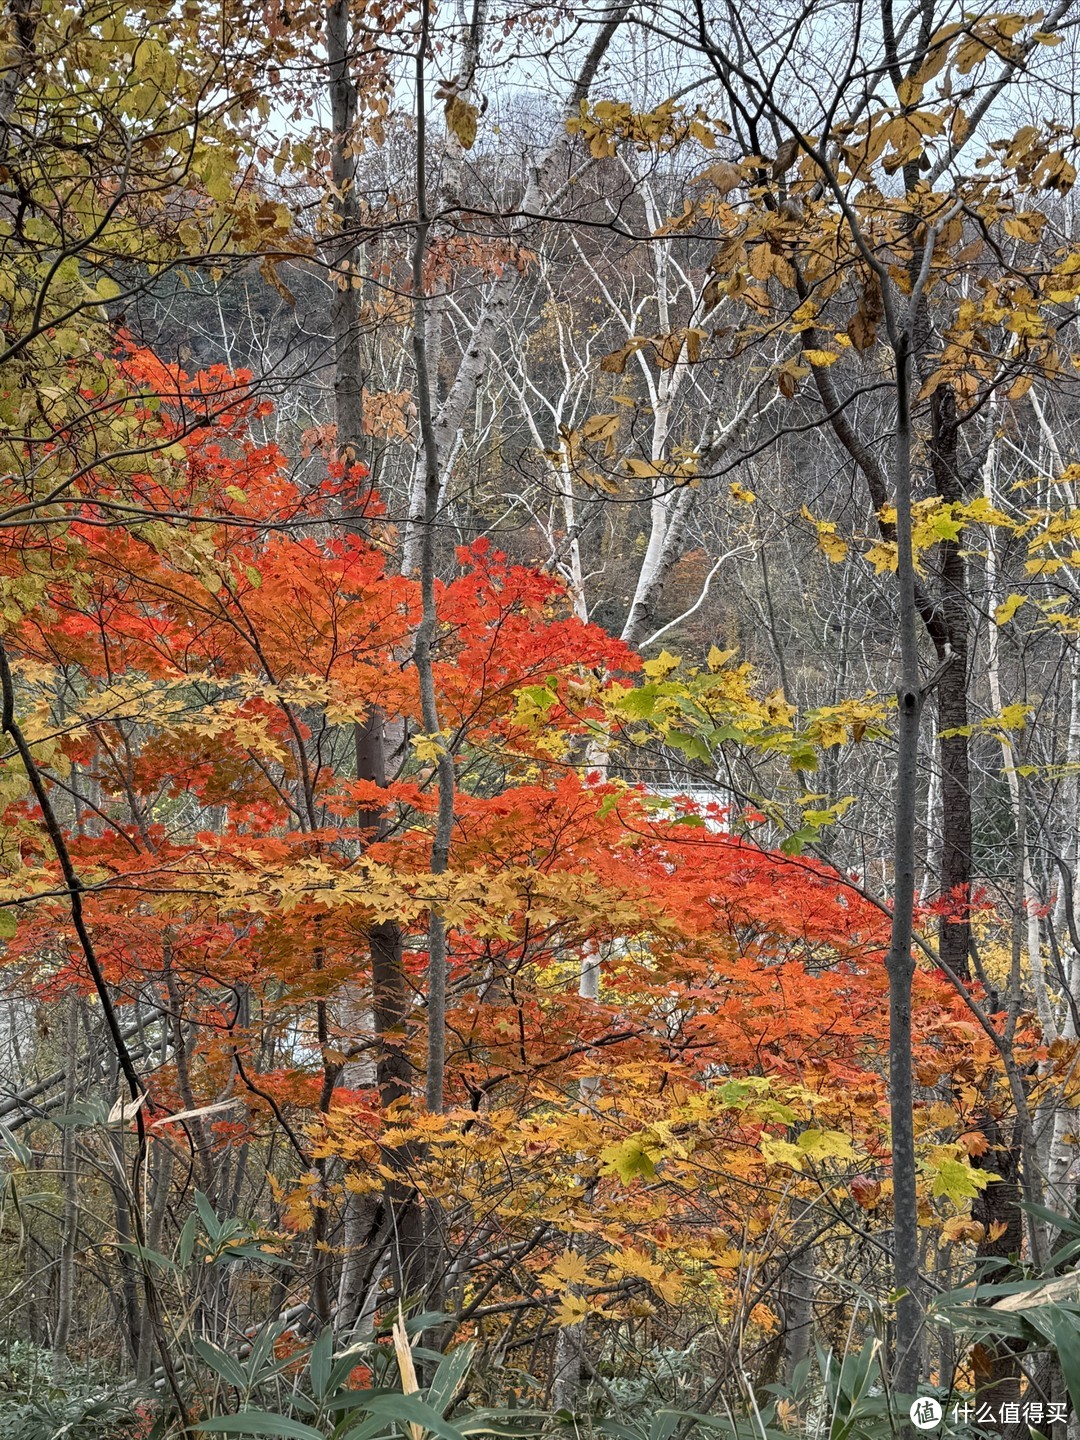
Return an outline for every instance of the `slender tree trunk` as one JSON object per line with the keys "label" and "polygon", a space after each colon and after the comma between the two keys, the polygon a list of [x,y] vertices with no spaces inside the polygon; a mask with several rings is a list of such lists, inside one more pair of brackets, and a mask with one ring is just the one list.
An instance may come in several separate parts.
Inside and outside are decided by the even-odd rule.
{"label": "slender tree trunk", "polygon": [[[586,1361],[587,1321],[583,1320],[577,1324],[559,1327],[556,1339],[554,1366],[553,1403],[556,1409],[573,1409],[581,1388],[582,1374]],[[595,942],[587,942],[582,954],[578,993],[580,998],[594,1003],[599,1000],[600,960]],[[579,1084],[579,1098],[583,1108],[588,1109],[594,1101],[598,1086],[595,1078],[585,1076]],[[571,1236],[570,1249],[580,1248],[580,1237]],[[591,1203],[591,1192],[586,1197],[586,1203]]]}
{"label": "slender tree trunk", "polygon": [[[428,208],[427,167],[426,63],[429,38],[429,13],[425,3],[415,61],[417,218],[412,255],[413,319],[412,333],[424,499],[420,537],[419,570],[422,606],[421,621],[416,634],[413,658],[419,682],[422,719],[427,735],[436,748],[437,807],[430,862],[432,875],[439,876],[448,870],[454,816],[455,772],[449,737],[442,732],[434,678],[434,659],[438,628],[436,600],[436,526],[440,502],[440,457],[432,408],[432,384],[426,348],[427,316],[424,269],[431,224]],[[427,1002],[427,1059],[425,1098],[429,1113],[441,1113],[444,1107],[446,1056],[447,934],[441,907],[437,895],[430,904],[428,925]],[[427,1283],[430,1291],[437,1282],[442,1248],[438,1232],[439,1216],[428,1215]]]}
{"label": "slender tree trunk", "polygon": [[[63,1200],[61,1215],[56,1317],[52,1343],[54,1384],[61,1385],[67,1366],[67,1354],[73,1315],[78,1205],[77,1197],[78,1179],[74,1129],[70,1114],[75,1098],[76,1067],[73,1063],[68,1070],[64,1094],[64,1122],[61,1128],[60,1172]],[[70,1056],[75,1054],[77,1044],[79,997],[73,993],[67,1000],[64,1027],[65,1053]]]}
{"label": "slender tree trunk", "polygon": [[789,1253],[782,1274],[782,1297],[784,1320],[783,1345],[783,1376],[785,1383],[792,1383],[796,1370],[809,1354],[813,1336],[814,1300],[817,1278],[816,1272],[817,1248],[810,1240],[800,1243],[805,1235],[812,1235],[814,1218],[812,1210],[802,1200],[797,1200],[791,1238],[794,1254]]}
{"label": "slender tree trunk", "polygon": [[[169,1145],[159,1143],[151,1146],[150,1157],[153,1164],[149,1214],[147,1218],[147,1244],[151,1250],[161,1250],[165,1222],[167,1215],[173,1169],[173,1152]],[[152,1373],[154,1355],[153,1340],[149,1314],[144,1306],[141,1324],[136,1375],[139,1381],[147,1381]]]}
{"label": "slender tree trunk", "polygon": [[[940,862],[940,893],[952,908],[939,921],[939,957],[955,976],[968,977],[971,930],[969,910],[972,862],[972,830],[968,727],[968,662],[970,614],[963,536],[941,542],[939,549],[940,609],[945,631],[945,648],[937,693],[942,819]],[[957,419],[954,393],[949,385],[941,385],[932,396],[931,466],[938,495],[947,503],[960,502],[963,498],[957,451]]]}
{"label": "slender tree trunk", "polygon": [[912,438],[910,398],[911,364],[908,335],[903,331],[894,342],[897,416],[894,461],[901,662],[898,692],[897,762],[895,791],[893,915],[887,964],[889,985],[889,1097],[894,1197],[893,1245],[894,1283],[900,1297],[897,1303],[895,1389],[904,1396],[916,1393],[920,1366],[921,1295],[913,1111],[911,1003],[914,966],[912,954],[915,863],[917,772],[922,695],[919,660],[912,533],[911,458]]}
{"label": "slender tree trunk", "polygon": [[[332,323],[334,346],[334,393],[338,451],[342,462],[353,471],[357,494],[346,503],[345,524],[353,534],[364,535],[368,530],[362,500],[366,493],[367,471],[361,468],[364,446],[358,254],[359,213],[355,188],[355,164],[351,149],[357,110],[356,86],[348,68],[351,42],[349,0],[333,0],[327,10],[326,30],[331,116],[331,172],[337,233],[331,255],[333,272]],[[392,920],[375,923],[369,931],[371,989],[370,1012],[355,994],[343,997],[341,1022],[356,1032],[374,1028],[376,1043],[375,1076],[383,1111],[412,1092],[413,1074],[407,1048],[410,999],[404,971],[400,927]],[[364,1252],[377,1227],[376,1208],[366,1198],[349,1192],[346,1197],[343,1232],[344,1257],[338,1283],[337,1326],[347,1333],[364,1307],[372,1266]],[[418,1222],[412,1184],[407,1175],[409,1156],[391,1149],[385,1159],[400,1174],[386,1185],[382,1202],[390,1217],[391,1249],[400,1290],[410,1287],[419,1243]],[[382,788],[387,784],[387,720],[375,707],[354,730],[356,777]],[[357,816],[358,828],[376,840],[386,823],[381,810],[363,809]]]}

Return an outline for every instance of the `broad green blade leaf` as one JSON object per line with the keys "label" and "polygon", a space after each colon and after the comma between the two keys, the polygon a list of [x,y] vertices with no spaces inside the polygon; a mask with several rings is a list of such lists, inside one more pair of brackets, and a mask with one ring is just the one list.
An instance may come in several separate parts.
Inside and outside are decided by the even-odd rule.
{"label": "broad green blade leaf", "polygon": [[222,1416],[199,1422],[191,1429],[198,1433],[218,1433],[259,1437],[281,1437],[285,1440],[325,1440],[323,1433],[309,1426],[285,1416],[259,1411],[247,1411],[234,1415]]}
{"label": "broad green blade leaf", "polygon": [[405,1323],[406,1334],[410,1337],[425,1330],[431,1329],[454,1318],[454,1317],[444,1312],[425,1312],[406,1318]]}
{"label": "broad green blade leaf", "polygon": [[[550,1417],[540,1412],[479,1410],[471,1411],[455,1417],[454,1422],[464,1436],[489,1435],[504,1437],[525,1437],[539,1434],[545,1429]],[[634,1440],[640,1440],[640,1436],[635,1435]]]}
{"label": "broad green blade leaf", "polygon": [[362,1423],[351,1428],[346,1428],[351,1422],[348,1416],[333,1432],[333,1440],[374,1440],[374,1437],[386,1435],[393,1424],[382,1417],[375,1416]]}
{"label": "broad green blade leaf", "polygon": [[327,1384],[327,1394],[334,1394],[343,1386],[352,1370],[361,1363],[371,1364],[371,1346],[367,1343],[358,1343],[335,1355]]}
{"label": "broad green blade leaf", "polygon": [[674,1412],[666,1410],[661,1410],[654,1415],[649,1431],[649,1440],[668,1440],[679,1423],[679,1416]]}
{"label": "broad green blade leaf", "polygon": [[1080,1410],[1080,1327],[1075,1316],[1060,1308],[1056,1307],[1027,1313],[1026,1318],[1034,1324],[1036,1315],[1045,1320],[1046,1328],[1041,1325],[1037,1327],[1050,1336],[1055,1346],[1074,1411]]}
{"label": "broad green blade leaf", "polygon": [[[267,1373],[267,1361],[272,1358],[274,1343],[284,1328],[284,1322],[277,1321],[263,1326],[254,1339],[246,1367],[249,1385],[253,1386],[261,1381]],[[279,1367],[272,1365],[269,1372],[271,1375]]]}
{"label": "broad green blade leaf", "polygon": [[463,1343],[442,1357],[430,1384],[425,1391],[425,1398],[430,1405],[441,1414],[445,1415],[466,1375],[474,1357],[475,1343]]}
{"label": "broad green blade leaf", "polygon": [[219,1241],[221,1233],[221,1226],[215,1210],[206,1196],[201,1191],[196,1191],[194,1197],[196,1208],[208,1235],[213,1245]]}
{"label": "broad green blade leaf", "polygon": [[198,1355],[211,1370],[228,1384],[241,1391],[246,1391],[248,1387],[248,1377],[242,1364],[212,1342],[197,1337],[192,1340],[193,1347]]}
{"label": "broad green blade leaf", "polygon": [[[642,1440],[642,1432],[631,1428],[618,1422],[610,1420],[605,1420],[598,1423],[595,1427],[600,1434],[614,1437],[614,1440]],[[573,1422],[573,1416],[567,1411],[559,1411],[559,1417],[565,1415],[568,1422]]]}
{"label": "broad green blade leaf", "polygon": [[116,1249],[145,1261],[159,1269],[171,1272],[176,1272],[177,1266],[171,1258],[157,1251],[133,1242],[121,1242],[116,1245]]}
{"label": "broad green blade leaf", "polygon": [[185,1268],[190,1262],[193,1254],[196,1235],[196,1225],[197,1221],[195,1212],[191,1211],[186,1217],[177,1242],[177,1259],[180,1266]]}
{"label": "broad green blade leaf", "polygon": [[0,1139],[5,1147],[20,1164],[27,1166],[32,1162],[32,1152],[24,1143],[20,1141],[6,1125],[0,1124]]}
{"label": "broad green blade leaf", "polygon": [[309,1374],[312,1392],[315,1399],[320,1401],[326,1398],[332,1365],[333,1351],[333,1332],[328,1325],[322,1331],[312,1348],[309,1359]]}
{"label": "broad green blade leaf", "polygon": [[1064,1234],[1080,1238],[1080,1220],[1060,1213],[1033,1202],[1021,1201],[1018,1206],[1022,1211],[1051,1225]]}
{"label": "broad green blade leaf", "polygon": [[430,1405],[417,1394],[397,1394],[372,1397],[365,1401],[363,1408],[373,1415],[383,1416],[388,1419],[401,1422],[416,1422],[444,1440],[463,1440],[462,1432],[448,1422]]}

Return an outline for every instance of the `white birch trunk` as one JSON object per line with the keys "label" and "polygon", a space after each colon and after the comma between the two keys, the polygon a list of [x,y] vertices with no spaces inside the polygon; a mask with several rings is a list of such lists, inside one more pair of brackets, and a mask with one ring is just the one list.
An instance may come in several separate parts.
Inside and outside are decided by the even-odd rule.
{"label": "white birch trunk", "polygon": [[[521,274],[515,265],[506,265],[501,275],[492,284],[475,323],[449,393],[434,415],[433,426],[444,491],[449,479],[445,472],[445,461],[457,431],[463,426],[491,356]],[[630,0],[616,0],[606,11],[604,23],[584,60],[546,148],[533,168],[519,207],[520,215],[509,227],[509,241],[519,240],[537,216],[549,213],[563,191],[554,185],[560,161],[568,149],[566,122],[579,109],[580,103],[588,94],[603,55],[630,7]],[[411,482],[401,566],[403,575],[416,574],[419,563],[425,512],[425,475],[419,453]]]}
{"label": "white birch trunk", "polygon": [[[1018,833],[1018,845],[1022,860],[1022,889],[1026,918],[1026,949],[1036,1010],[1047,1041],[1056,1037],[1057,1027],[1049,1002],[1042,954],[1038,911],[1039,899],[1034,879],[1026,836]],[[992,706],[996,714],[1003,709],[1000,669],[1000,635],[992,613],[998,593],[998,563],[995,542],[991,535],[987,548],[987,606],[991,613],[987,629],[987,672]],[[1017,768],[1019,757],[1012,741],[1003,732],[999,740],[1014,822],[1019,832],[1023,813],[1020,791],[1022,780]],[[983,468],[983,492],[990,505],[996,504],[994,481],[997,457],[997,436],[992,434]],[[989,423],[995,423],[992,410]]]}

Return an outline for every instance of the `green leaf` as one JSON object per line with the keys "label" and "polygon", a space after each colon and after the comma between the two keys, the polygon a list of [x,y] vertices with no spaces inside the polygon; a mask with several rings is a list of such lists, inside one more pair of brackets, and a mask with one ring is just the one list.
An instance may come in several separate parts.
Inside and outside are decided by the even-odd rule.
{"label": "green leaf", "polygon": [[665,737],[666,742],[683,752],[689,758],[698,760],[707,764],[711,758],[711,752],[708,744],[702,736],[675,730],[670,730]]}
{"label": "green leaf", "polygon": [[655,1413],[649,1432],[648,1440],[668,1440],[680,1422],[680,1418],[676,1412],[662,1410]]}
{"label": "green leaf", "polygon": [[451,1352],[443,1356],[426,1392],[426,1400],[440,1413],[445,1415],[466,1375],[474,1357],[475,1343],[466,1343],[458,1346]]}
{"label": "green leaf", "polygon": [[281,1415],[275,1415],[268,1412],[252,1410],[201,1421],[191,1428],[197,1433],[221,1433],[237,1435],[282,1437],[286,1440],[325,1440],[322,1432],[300,1422]]}
{"label": "green leaf", "polygon": [[[1075,1316],[1060,1308],[1055,1307],[1039,1313],[1046,1316],[1047,1328],[1055,1346],[1069,1393],[1074,1412],[1080,1410],[1080,1329]],[[1027,1319],[1032,1318],[1030,1311]]]}
{"label": "green leaf", "polygon": [[221,1226],[216,1213],[207,1197],[201,1191],[196,1191],[194,1196],[196,1208],[212,1244],[216,1244],[220,1238],[221,1232]]}
{"label": "green leaf", "polygon": [[640,1136],[631,1136],[627,1140],[606,1147],[601,1153],[602,1168],[608,1173],[616,1172],[624,1184],[628,1184],[637,1176],[647,1179],[652,1178],[656,1172],[655,1162],[642,1140]]}
{"label": "green leaf", "polygon": [[[335,1427],[333,1435],[341,1440],[371,1440],[374,1436],[385,1435],[387,1423],[381,1416],[375,1416],[345,1431]],[[348,1424],[347,1418],[342,1424]],[[356,1396],[358,1403],[361,1397]],[[350,1409],[354,1409],[358,1406],[351,1406]]]}
{"label": "green leaf", "polygon": [[244,1393],[248,1388],[248,1378],[244,1367],[236,1360],[215,1344],[204,1339],[196,1337],[192,1339],[193,1348],[210,1370],[229,1385]]}
{"label": "green leaf", "polygon": [[[253,1341],[246,1368],[250,1385],[257,1384],[263,1379],[267,1361],[272,1359],[274,1343],[285,1327],[284,1321],[277,1321],[263,1326]],[[271,1363],[268,1374],[273,1374],[281,1366]],[[283,1364],[290,1363],[287,1357]]]}
{"label": "green leaf", "polygon": [[456,1418],[455,1423],[464,1436],[485,1436],[516,1437],[537,1435],[545,1429],[548,1417],[541,1412],[477,1410]]}
{"label": "green leaf", "polygon": [[219,1252],[216,1260],[256,1260],[264,1263],[288,1266],[294,1264],[288,1258],[274,1253],[255,1241],[249,1241],[241,1244],[228,1245]]}
{"label": "green leaf", "polygon": [[406,1333],[410,1338],[416,1336],[454,1319],[453,1316],[443,1311],[426,1311],[406,1317],[405,1326]]}
{"label": "green leaf", "polygon": [[177,1261],[181,1268],[186,1268],[190,1263],[193,1253],[196,1234],[196,1216],[194,1212],[189,1212],[182,1227],[177,1244]]}
{"label": "green leaf", "polygon": [[433,1408],[417,1394],[396,1393],[389,1395],[373,1395],[364,1402],[362,1408],[372,1414],[396,1421],[417,1423],[444,1440],[463,1440],[462,1432],[448,1422]]}
{"label": "green leaf", "polygon": [[974,1198],[986,1187],[990,1180],[1001,1178],[988,1171],[975,1169],[969,1165],[957,1160],[944,1160],[933,1177],[932,1194],[935,1198],[943,1195],[954,1201]]}
{"label": "green leaf", "polygon": [[33,1158],[31,1150],[24,1143],[20,1141],[6,1125],[0,1124],[0,1139],[5,1147],[19,1163],[25,1166],[29,1166]]}
{"label": "green leaf", "polygon": [[151,1265],[163,1271],[175,1272],[177,1268],[173,1260],[169,1257],[153,1249],[130,1242],[123,1242],[116,1245],[117,1249]]}
{"label": "green leaf", "polygon": [[370,1345],[359,1342],[336,1354],[327,1382],[326,1395],[335,1394],[345,1382],[351,1372],[364,1356],[370,1355]]}
{"label": "green leaf", "polygon": [[326,1397],[332,1370],[333,1346],[333,1331],[328,1325],[322,1331],[312,1348],[309,1359],[309,1375],[314,1399],[321,1401]]}

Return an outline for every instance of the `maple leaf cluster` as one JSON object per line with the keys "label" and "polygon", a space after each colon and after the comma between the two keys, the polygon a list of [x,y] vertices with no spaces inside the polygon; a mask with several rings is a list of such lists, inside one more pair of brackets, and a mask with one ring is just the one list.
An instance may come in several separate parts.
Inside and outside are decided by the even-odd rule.
{"label": "maple leaf cluster", "polygon": [[[838,1216],[889,1207],[889,1140],[884,1099],[887,916],[821,861],[767,850],[718,823],[687,825],[696,803],[658,810],[612,749],[612,714],[655,714],[681,682],[572,614],[557,580],[509,562],[482,539],[458,552],[453,576],[439,585],[435,684],[457,782],[450,866],[432,874],[433,774],[409,652],[421,609],[417,584],[394,573],[355,519],[379,520],[361,468],[333,466],[318,485],[292,475],[285,453],[252,432],[263,410],[246,377],[217,368],[191,377],[133,350],[121,366],[129,392],[118,403],[136,460],[89,469],[48,504],[9,477],[4,508],[28,515],[0,539],[5,638],[15,671],[19,719],[60,817],[102,971],[119,1007],[155,1007],[183,1039],[146,1070],[150,1132],[164,1144],[183,1138],[178,1116],[207,1107],[208,1146],[267,1145],[284,1124],[309,1163],[302,1173],[270,1167],[284,1224],[304,1231],[315,1207],[382,1190],[407,1149],[416,1193],[451,1226],[455,1245],[479,1252],[467,1283],[493,1298],[526,1284],[556,1323],[639,1314],[678,1302],[729,1312],[740,1294],[752,1293],[808,1201],[826,1197]],[[917,974],[919,1080],[928,1093],[952,1076],[952,1100],[922,1105],[927,1223],[963,1217],[988,1173],[978,1167],[978,1113],[1008,1102],[995,1048],[942,974]],[[91,991],[61,873],[24,765],[9,751],[0,767],[0,899],[8,990],[41,999]],[[401,1042],[415,1085],[388,1107],[376,1084],[371,932],[389,921],[400,927],[411,1009]],[[448,924],[450,967],[445,1115],[422,1109],[427,915],[436,903]],[[376,711],[396,738],[397,772],[385,785],[357,777],[355,735]],[[578,984],[584,963],[600,968],[594,995]],[[788,723],[765,704],[745,725]],[[767,1334],[771,1312],[762,1304],[752,1322]]]}

